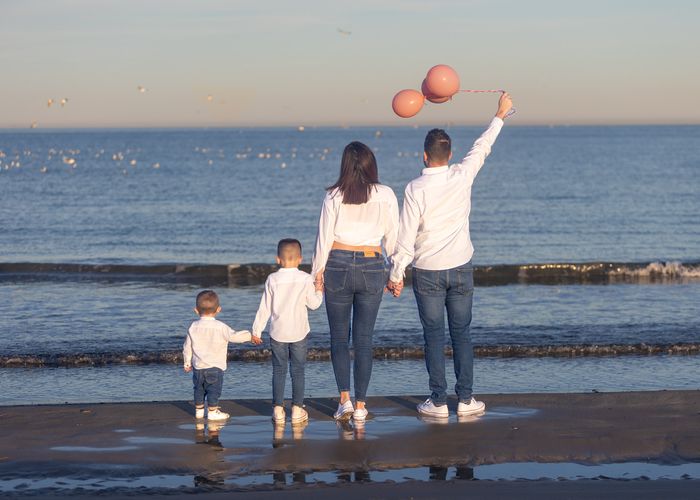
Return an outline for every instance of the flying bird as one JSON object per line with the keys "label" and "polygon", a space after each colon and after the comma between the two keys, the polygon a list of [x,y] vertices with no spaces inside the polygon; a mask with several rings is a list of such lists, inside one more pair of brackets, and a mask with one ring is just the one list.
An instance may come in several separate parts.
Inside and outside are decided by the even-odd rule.
{"label": "flying bird", "polygon": [[344,30],[340,28],[337,28],[338,33],[339,33],[342,35],[348,36],[352,34],[352,32],[350,31]]}

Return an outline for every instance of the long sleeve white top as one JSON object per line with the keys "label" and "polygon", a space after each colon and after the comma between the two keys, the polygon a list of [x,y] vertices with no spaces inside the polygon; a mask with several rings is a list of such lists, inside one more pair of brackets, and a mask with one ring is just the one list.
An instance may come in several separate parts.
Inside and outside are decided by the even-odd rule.
{"label": "long sleeve white top", "polygon": [[183,346],[183,361],[186,368],[191,366],[196,369],[219,368],[226,371],[228,342],[241,343],[251,340],[251,334],[248,330],[235,331],[224,323],[212,317],[203,316],[198,320],[193,322],[190,327]]}
{"label": "long sleeve white top", "polygon": [[269,331],[271,338],[279,342],[296,342],[305,338],[310,330],[307,309],[316,310],[322,303],[323,295],[322,291],[316,291],[312,277],[308,274],[296,268],[280,268],[278,271],[269,275],[265,283],[264,290],[252,329],[252,334],[259,338],[269,319],[270,323]]}
{"label": "long sleeve white top", "polygon": [[325,268],[334,241],[351,246],[382,246],[387,256],[394,254],[399,224],[399,215],[398,202],[392,188],[376,183],[367,202],[363,204],[343,204],[343,194],[336,189],[327,193],[322,205],[311,275],[315,277],[317,273]]}
{"label": "long sleeve white top", "polygon": [[400,228],[395,252],[392,257],[392,268],[390,279],[395,282],[402,281],[405,269],[411,262],[415,268],[430,270],[444,270],[460,266],[471,260],[474,250],[470,237],[469,218],[471,207],[471,191],[474,179],[484,163],[503,125],[501,118],[495,117],[486,130],[475,142],[473,146],[461,163],[423,169],[421,176],[413,180],[406,187],[401,216]]}

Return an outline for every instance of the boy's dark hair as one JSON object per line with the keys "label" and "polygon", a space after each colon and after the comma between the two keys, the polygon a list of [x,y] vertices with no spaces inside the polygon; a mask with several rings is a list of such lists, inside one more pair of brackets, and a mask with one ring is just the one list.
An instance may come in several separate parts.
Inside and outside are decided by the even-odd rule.
{"label": "boy's dark hair", "polygon": [[216,312],[220,305],[218,295],[212,290],[204,290],[197,295],[196,302],[196,307],[200,315],[205,314],[212,314]]}
{"label": "boy's dark hair", "polygon": [[443,129],[432,129],[427,133],[424,143],[424,150],[427,156],[428,161],[436,163],[446,163],[449,161],[451,150],[451,138]]}
{"label": "boy's dark hair", "polygon": [[286,239],[281,239],[278,243],[277,249],[277,253],[278,257],[282,258],[285,250],[290,247],[294,246],[298,247],[299,254],[301,255],[302,251],[302,246],[299,240],[291,238],[284,238]]}
{"label": "boy's dark hair", "polygon": [[343,204],[363,204],[368,201],[374,185],[379,183],[377,165],[375,155],[369,147],[359,141],[355,141],[350,143],[345,147],[341,161],[340,175],[336,183],[326,189],[330,191],[338,189],[343,196]]}

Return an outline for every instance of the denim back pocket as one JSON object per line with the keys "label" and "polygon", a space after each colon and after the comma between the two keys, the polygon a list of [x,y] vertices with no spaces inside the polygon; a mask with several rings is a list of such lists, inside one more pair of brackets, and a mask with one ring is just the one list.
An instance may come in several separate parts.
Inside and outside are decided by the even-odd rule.
{"label": "denim back pocket", "polygon": [[324,272],[324,286],[327,291],[334,292],[338,292],[344,289],[346,283],[348,271],[347,268],[326,268]]}
{"label": "denim back pocket", "polygon": [[456,269],[456,285],[460,293],[468,293],[474,290],[473,270],[470,265],[469,267],[464,266]]}
{"label": "denim back pocket", "polygon": [[219,380],[221,371],[214,369],[208,369],[204,371],[204,378],[207,384],[213,385],[217,383]]}
{"label": "denim back pocket", "polygon": [[415,290],[419,292],[435,292],[440,290],[439,282],[440,278],[439,275],[440,271],[432,271],[416,269],[414,267],[413,272],[413,285]]}
{"label": "denim back pocket", "polygon": [[387,283],[388,276],[386,269],[363,269],[362,274],[364,279],[366,291],[374,294],[382,292]]}

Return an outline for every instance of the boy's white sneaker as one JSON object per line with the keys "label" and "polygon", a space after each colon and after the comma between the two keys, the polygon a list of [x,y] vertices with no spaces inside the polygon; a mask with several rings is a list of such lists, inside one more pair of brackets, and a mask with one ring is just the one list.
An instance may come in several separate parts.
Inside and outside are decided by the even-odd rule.
{"label": "boy's white sneaker", "polygon": [[230,416],[228,413],[224,412],[217,408],[217,409],[208,411],[208,417],[207,415],[208,420],[216,421],[225,420],[229,418]]}
{"label": "boy's white sneaker", "polygon": [[308,420],[308,412],[303,408],[294,404],[292,408],[291,418],[292,424],[296,424],[304,422]]}
{"label": "boy's white sneaker", "polygon": [[351,401],[348,399],[345,403],[339,404],[337,409],[333,416],[335,420],[347,420],[351,418],[354,412],[354,408]]}
{"label": "boy's white sneaker", "polygon": [[472,397],[468,402],[459,402],[458,405],[457,412],[459,416],[466,416],[479,414],[484,412],[486,407],[484,402],[478,401]]}
{"label": "boy's white sneaker", "polygon": [[436,406],[431,398],[427,398],[424,402],[417,405],[417,409],[420,414],[423,415],[436,418],[448,418],[450,413],[446,404],[440,406]]}
{"label": "boy's white sneaker", "polygon": [[274,406],[272,419],[276,423],[284,423],[286,418],[284,407],[280,406]]}
{"label": "boy's white sneaker", "polygon": [[205,415],[204,408],[195,408],[195,418],[198,419],[203,419]]}
{"label": "boy's white sneaker", "polygon": [[368,415],[368,410],[365,408],[360,408],[355,410],[353,414],[353,420],[356,422],[364,422],[366,419]]}

